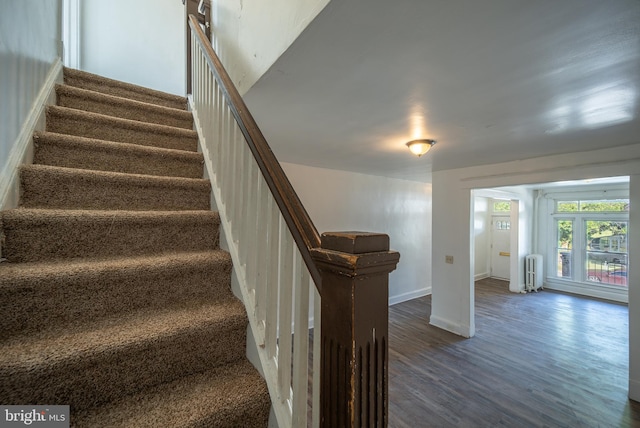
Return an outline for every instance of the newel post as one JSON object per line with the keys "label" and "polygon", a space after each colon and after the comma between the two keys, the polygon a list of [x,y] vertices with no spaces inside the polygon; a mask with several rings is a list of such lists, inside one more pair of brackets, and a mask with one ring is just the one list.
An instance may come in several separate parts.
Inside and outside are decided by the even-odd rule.
{"label": "newel post", "polygon": [[389,236],[382,234],[356,232],[324,233],[321,238],[321,248],[312,250],[312,255],[322,275],[321,334],[321,378],[320,395],[321,427],[386,427],[388,422],[388,275],[396,268],[400,255],[394,251],[389,251]]}

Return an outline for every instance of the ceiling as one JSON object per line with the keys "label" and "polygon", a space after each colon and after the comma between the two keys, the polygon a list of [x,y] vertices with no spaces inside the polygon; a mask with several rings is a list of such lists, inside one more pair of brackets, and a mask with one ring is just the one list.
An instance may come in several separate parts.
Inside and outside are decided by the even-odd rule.
{"label": "ceiling", "polygon": [[[393,0],[333,0],[245,96],[249,107],[280,161],[418,181],[430,181],[430,172],[555,154],[640,143],[640,0]],[[431,151],[419,159],[409,153],[404,143],[415,138],[431,138],[438,141]]]}

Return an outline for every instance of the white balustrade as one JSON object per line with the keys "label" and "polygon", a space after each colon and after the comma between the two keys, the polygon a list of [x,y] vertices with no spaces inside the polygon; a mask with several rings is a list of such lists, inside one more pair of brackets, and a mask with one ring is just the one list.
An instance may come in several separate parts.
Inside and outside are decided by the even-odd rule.
{"label": "white balustrade", "polygon": [[[319,426],[319,380],[320,334],[313,334],[314,342],[310,351],[309,342],[310,316],[315,315],[313,327],[315,332],[319,332],[320,298],[289,228],[245,138],[245,134],[228,105],[223,88],[219,86],[205,48],[197,34],[192,30],[192,93],[190,101],[209,178],[229,251],[231,255],[250,322],[250,327],[256,341],[259,356],[272,399],[275,415],[281,428],[294,427]],[[309,414],[314,421],[307,421]],[[313,365],[309,367],[310,355]]]}

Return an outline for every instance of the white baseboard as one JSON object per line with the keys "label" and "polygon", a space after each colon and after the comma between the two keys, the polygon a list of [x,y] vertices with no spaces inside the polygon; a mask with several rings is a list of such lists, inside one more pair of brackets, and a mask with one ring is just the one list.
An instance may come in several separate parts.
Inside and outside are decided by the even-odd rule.
{"label": "white baseboard", "polygon": [[544,284],[544,288],[579,295],[603,299],[624,303],[628,303],[628,291],[625,289],[616,289],[578,284],[561,281],[551,281],[547,280]]}
{"label": "white baseboard", "polygon": [[434,326],[466,338],[469,338],[473,336],[473,332],[471,332],[469,326],[462,326],[458,324],[436,316],[431,315],[429,324]]}
{"label": "white baseboard", "polygon": [[413,291],[404,293],[389,297],[389,306],[390,306],[407,301],[411,300],[428,295],[432,293],[431,287],[428,287]]}
{"label": "white baseboard", "polygon": [[483,273],[482,273],[474,275],[474,281],[477,281],[491,277],[489,276],[491,275],[487,272]]}
{"label": "white baseboard", "polygon": [[53,63],[25,121],[10,151],[5,165],[0,174],[0,209],[5,210],[17,207],[20,199],[20,184],[18,173],[19,165],[32,163],[33,155],[33,132],[45,129],[45,109],[47,105],[55,104],[55,84],[62,81],[62,63],[59,58]]}

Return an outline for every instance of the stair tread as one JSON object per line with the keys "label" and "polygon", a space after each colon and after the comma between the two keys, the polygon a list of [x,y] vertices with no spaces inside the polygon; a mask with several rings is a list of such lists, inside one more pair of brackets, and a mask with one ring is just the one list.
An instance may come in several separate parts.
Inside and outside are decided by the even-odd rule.
{"label": "stair tread", "polygon": [[129,173],[74,168],[54,166],[38,164],[22,165],[21,170],[31,171],[42,174],[53,175],[75,179],[107,180],[116,183],[126,183],[151,186],[170,187],[195,188],[205,191],[210,191],[210,183],[209,179],[180,177],[171,177]]}
{"label": "stair tread", "polygon": [[215,368],[205,372],[193,375],[125,397],[97,408],[89,409],[73,416],[71,423],[74,427],[99,426],[130,428],[213,426],[218,427],[266,427],[270,408],[269,395],[264,381],[250,363],[243,359],[235,363]]}
{"label": "stair tread", "polygon": [[72,361],[87,358],[92,355],[111,354],[128,347],[138,347],[151,346],[159,340],[193,330],[208,328],[241,328],[247,324],[244,305],[231,294],[228,300],[190,308],[178,308],[150,313],[139,313],[104,319],[59,330],[44,331],[27,336],[12,337],[3,343],[3,351],[0,355],[0,366],[5,373],[15,370],[32,370],[46,366],[52,367],[58,364],[65,365]]}
{"label": "stair tread", "polygon": [[59,116],[65,116],[75,118],[90,119],[94,124],[101,123],[131,129],[135,128],[155,134],[176,135],[197,139],[197,132],[193,130],[165,125],[142,122],[113,116],[65,107],[54,105],[47,106],[47,112],[56,114]]}
{"label": "stair tread", "polygon": [[197,152],[197,145],[198,139],[197,132],[192,130],[159,124],[148,123],[96,113],[88,112],[71,108],[56,106],[47,106],[46,111],[46,131],[61,133],[105,140],[150,146],[160,147]]}
{"label": "stair tread", "polygon": [[130,83],[124,82],[73,68],[64,67],[63,71],[65,83],[78,86],[68,82],[74,82],[78,83],[84,88],[84,84],[90,83],[93,87],[100,88],[99,92],[113,94],[123,91],[131,94],[127,97],[137,99],[135,95],[141,95],[154,98],[154,102],[164,105],[167,103],[177,108],[186,109],[187,101],[185,97],[153,89]]}
{"label": "stair tread", "polygon": [[128,313],[197,305],[207,302],[215,302],[228,299],[232,293],[229,284],[232,266],[231,258],[228,252],[220,249],[214,249],[209,251],[130,257],[121,257],[105,260],[71,260],[48,262],[0,263],[0,301],[4,302],[0,307],[0,343],[8,338],[40,331],[56,329],[89,321]]}
{"label": "stair tread", "polygon": [[163,106],[151,103],[136,100],[120,96],[113,95],[64,84],[56,84],[56,91],[59,93],[66,93],[80,97],[88,97],[107,104],[125,104],[130,106],[133,108],[149,110],[186,119],[192,119],[192,113],[187,110]]}
{"label": "stair tread", "polygon": [[134,210],[205,210],[211,207],[211,186],[208,179],[140,174],[124,172],[104,171],[35,164],[20,167],[20,177],[22,186],[21,205],[26,208],[40,208]]}
{"label": "stair tread", "polygon": [[0,290],[18,287],[22,284],[30,284],[39,279],[52,280],[51,285],[55,287],[55,278],[61,276],[104,275],[114,272],[120,275],[132,274],[141,269],[164,269],[174,267],[183,267],[187,265],[198,265],[204,263],[231,263],[230,255],[227,251],[219,249],[213,249],[206,251],[134,256],[125,258],[77,260],[58,260],[43,262],[35,262],[13,263],[6,262],[0,263],[0,274],[4,280],[0,284]]}
{"label": "stair tread", "polygon": [[35,132],[33,139],[35,148],[34,153],[34,164],[40,164],[72,168],[131,173],[170,177],[203,178],[204,172],[203,168],[204,160],[202,153],[190,151],[103,140],[50,132]]}
{"label": "stair tread", "polygon": [[160,210],[153,211],[143,210],[137,211],[127,210],[28,208],[18,208],[0,213],[4,231],[3,256],[11,262],[33,262],[49,260],[74,259],[103,259],[150,254],[203,251],[218,248],[220,218],[217,212],[206,210],[176,210],[172,211]]}
{"label": "stair tread", "polygon": [[138,121],[146,123],[166,125],[186,129],[193,129],[193,116],[189,111],[126,98],[66,85],[56,85],[57,105],[70,108]]}
{"label": "stair tread", "polygon": [[163,211],[137,211],[115,210],[98,210],[64,209],[26,208],[16,208],[14,209],[2,211],[0,217],[5,220],[17,220],[30,221],[36,223],[44,221],[65,220],[73,217],[76,221],[85,220],[95,222],[134,221],[143,222],[167,220],[199,220],[204,217],[219,220],[219,214],[214,211],[203,210]]}
{"label": "stair tread", "polygon": [[77,145],[90,145],[97,148],[113,150],[120,150],[138,153],[146,155],[153,154],[160,154],[164,156],[178,157],[196,161],[203,162],[203,157],[202,153],[184,150],[150,146],[143,146],[136,144],[98,139],[46,131],[34,132],[34,140],[36,144],[49,141],[60,141]]}

